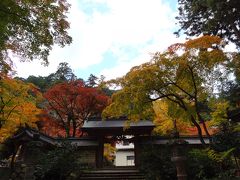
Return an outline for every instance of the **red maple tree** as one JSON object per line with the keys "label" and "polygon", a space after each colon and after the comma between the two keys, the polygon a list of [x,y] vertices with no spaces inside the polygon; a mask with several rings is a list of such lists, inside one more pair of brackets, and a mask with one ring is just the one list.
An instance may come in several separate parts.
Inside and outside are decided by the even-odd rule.
{"label": "red maple tree", "polygon": [[[85,120],[92,116],[99,116],[104,108],[108,105],[109,101],[109,97],[104,94],[103,92],[96,88],[90,87],[85,87],[84,83],[79,80],[75,80],[77,81],[66,82],[55,85],[47,91],[44,95],[46,102],[45,110],[46,114],[42,118],[43,122],[43,126],[44,132],[50,135],[62,135],[62,130],[65,130],[65,137],[74,137],[82,135],[80,128],[83,124]],[[57,128],[60,131],[56,131]]]}

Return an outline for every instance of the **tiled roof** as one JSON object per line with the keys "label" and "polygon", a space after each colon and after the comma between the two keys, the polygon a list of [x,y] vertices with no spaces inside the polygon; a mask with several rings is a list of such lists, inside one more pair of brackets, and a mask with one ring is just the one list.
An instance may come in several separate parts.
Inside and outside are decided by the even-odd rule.
{"label": "tiled roof", "polygon": [[96,139],[92,137],[71,138],[54,138],[46,135],[36,130],[29,128],[23,128],[22,131],[15,135],[12,139],[18,141],[16,140],[26,139],[26,138],[35,140],[44,142],[48,144],[54,145],[61,146],[61,143],[67,140],[67,142],[68,142],[79,147],[85,147],[94,146],[98,146],[98,141],[96,141]]}
{"label": "tiled roof", "polygon": [[93,128],[98,128],[96,129],[103,128],[115,128],[134,127],[154,127],[154,125],[151,121],[145,120],[140,120],[135,122],[129,121],[120,120],[116,119],[117,120],[111,120],[93,121],[85,121],[83,126],[82,129]]}

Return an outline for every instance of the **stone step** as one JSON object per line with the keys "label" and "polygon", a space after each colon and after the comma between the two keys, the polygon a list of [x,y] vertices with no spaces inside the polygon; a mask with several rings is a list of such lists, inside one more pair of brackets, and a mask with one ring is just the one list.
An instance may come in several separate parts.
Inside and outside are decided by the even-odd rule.
{"label": "stone step", "polygon": [[111,180],[109,179],[114,180],[145,180],[145,178],[143,177],[133,177],[135,178],[131,177],[125,177],[127,178],[119,177],[80,177],[80,179],[78,180],[100,180],[107,179]]}
{"label": "stone step", "polygon": [[136,174],[141,173],[139,171],[129,170],[124,171],[122,170],[115,170],[117,171],[110,170],[94,171],[96,170],[92,171],[87,171],[83,172],[87,174],[87,173],[96,174],[105,174],[103,173],[114,174],[118,173],[127,174]]}
{"label": "stone step", "polygon": [[115,175],[111,174],[82,174],[81,177],[109,177],[107,176],[116,177],[120,177],[118,176],[125,177],[131,177],[129,176],[133,177],[144,176],[141,174],[130,175],[126,174],[125,175],[121,174],[113,174]]}
{"label": "stone step", "polygon": [[95,180],[93,179],[100,180],[106,179],[119,180],[145,180],[145,177],[140,176],[132,177],[120,177],[122,176],[114,177],[109,176],[107,177],[79,177],[80,180]]}
{"label": "stone step", "polygon": [[116,173],[118,172],[112,173],[107,173],[109,172],[101,173],[93,173],[89,172],[87,173],[82,173],[85,175],[110,175],[108,174],[115,175],[137,175],[141,174],[142,175],[141,173],[122,173],[120,172]]}
{"label": "stone step", "polygon": [[143,174],[141,173],[136,169],[126,169],[116,168],[114,169],[102,169],[94,170],[86,172],[83,173],[79,178],[79,179],[86,180],[94,180],[92,179],[99,180],[107,179],[116,180],[143,180],[145,179]]}

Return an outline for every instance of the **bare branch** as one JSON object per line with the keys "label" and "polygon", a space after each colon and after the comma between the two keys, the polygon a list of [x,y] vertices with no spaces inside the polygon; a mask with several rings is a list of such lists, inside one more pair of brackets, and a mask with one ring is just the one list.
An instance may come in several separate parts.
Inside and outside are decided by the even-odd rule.
{"label": "bare branch", "polygon": [[194,96],[189,93],[182,88],[176,83],[170,80],[172,82],[168,84],[171,84],[175,86],[187,95],[191,98],[194,98]]}
{"label": "bare branch", "polygon": [[17,105],[13,107],[8,114],[6,119],[8,119],[13,111],[18,105]]}
{"label": "bare branch", "polygon": [[193,83],[194,89],[194,93],[193,98],[197,98],[198,91],[197,88],[195,79],[192,67],[189,66],[191,65],[187,65],[189,70],[190,70],[191,74],[191,76]]}

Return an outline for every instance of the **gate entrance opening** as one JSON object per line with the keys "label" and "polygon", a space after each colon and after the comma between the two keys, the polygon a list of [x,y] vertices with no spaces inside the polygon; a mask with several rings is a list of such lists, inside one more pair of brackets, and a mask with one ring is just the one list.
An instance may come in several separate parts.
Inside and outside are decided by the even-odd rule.
{"label": "gate entrance opening", "polygon": [[[110,159],[113,166],[139,166],[139,141],[140,137],[146,135],[150,135],[154,127],[153,122],[145,120],[141,120],[136,122],[132,122],[123,118],[102,120],[101,118],[98,119],[94,119],[86,121],[81,129],[89,135],[97,138],[99,143],[96,157],[97,163],[97,167],[102,167],[106,165],[105,160],[104,153],[108,152],[106,147],[110,148],[115,148],[115,153],[111,153],[112,157],[108,159]],[[111,147],[103,144],[111,144]]]}

